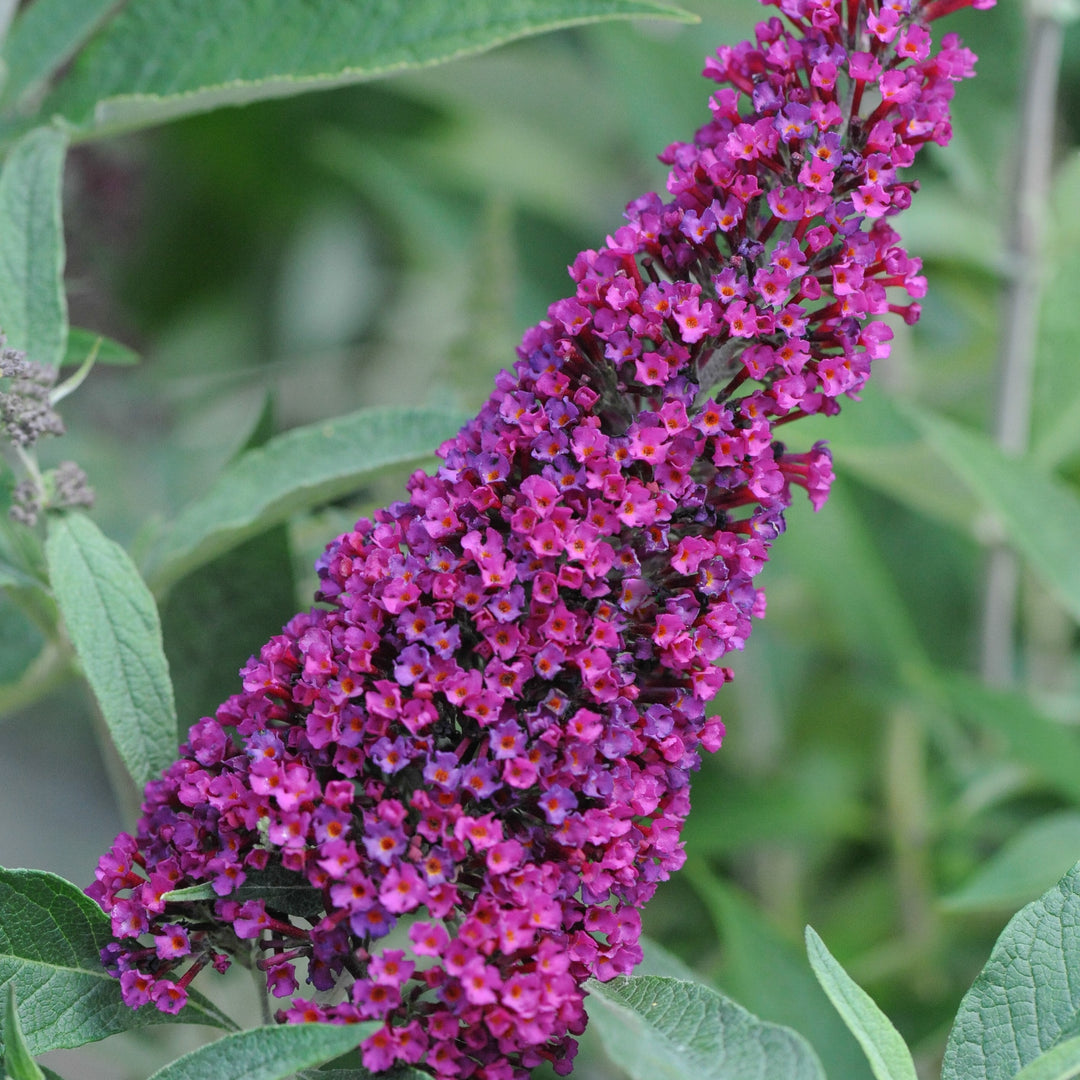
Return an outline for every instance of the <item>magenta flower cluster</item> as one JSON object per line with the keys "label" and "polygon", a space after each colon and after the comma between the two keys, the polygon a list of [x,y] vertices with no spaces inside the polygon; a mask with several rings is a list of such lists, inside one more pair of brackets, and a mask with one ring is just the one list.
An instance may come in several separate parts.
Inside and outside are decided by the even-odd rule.
{"label": "magenta flower cluster", "polygon": [[[116,940],[103,955],[128,1004],[179,1010],[193,974],[255,947],[282,1021],[378,1022],[359,1042],[364,1065],[375,1072],[406,1062],[441,1078],[518,1079],[545,1059],[567,1074],[584,1020],[584,982],[630,972],[641,957],[639,909],[683,859],[680,837],[699,749],[717,750],[724,727],[705,707],[730,674],[716,662],[743,645],[765,601],[755,583],[797,485],[820,507],[833,476],[825,447],[792,453],[777,438],[778,427],[805,414],[830,414],[865,384],[872,361],[887,354],[891,330],[875,318],[892,311],[913,322],[926,284],[889,222],[912,198],[900,174],[925,142],[947,143],[953,83],[972,74],[974,57],[951,36],[933,52],[925,18],[953,0],[779,0],[784,16],[759,24],[755,41],[717,51],[704,73],[721,85],[709,100],[713,118],[692,141],[667,148],[669,202],[654,194],[636,200],[604,248],[582,252],[569,270],[576,290],[524,337],[517,360],[474,421],[440,449],[441,468],[410,478],[408,496],[331,542],[319,564],[321,606],[297,616],[243,668],[243,690],[193,727],[177,761],[147,789],[137,836],[120,835],[88,891],[110,915]],[[321,994],[297,997],[300,978]]]}

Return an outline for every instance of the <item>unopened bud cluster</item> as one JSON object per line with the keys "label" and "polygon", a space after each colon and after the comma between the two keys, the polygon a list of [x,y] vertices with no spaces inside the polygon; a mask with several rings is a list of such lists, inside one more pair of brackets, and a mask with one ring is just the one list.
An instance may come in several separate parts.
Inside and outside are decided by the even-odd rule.
{"label": "unopened bud cluster", "polygon": [[[0,386],[0,433],[16,450],[24,464],[39,439],[46,436],[62,436],[65,432],[63,421],[52,405],[52,394],[57,378],[57,369],[29,360],[23,352],[7,347],[4,335],[0,333]],[[45,508],[60,509],[92,506],[94,495],[83,470],[74,462],[66,461],[41,476],[34,462],[32,474],[14,484],[8,513],[11,520],[32,527]]]}
{"label": "unopened bud cluster", "polygon": [[23,352],[7,348],[0,333],[0,377],[9,380],[6,390],[0,392],[0,423],[4,437],[17,447],[32,447],[41,437],[63,435],[65,430],[61,417],[51,406],[50,393],[56,381],[57,369],[28,360]]}

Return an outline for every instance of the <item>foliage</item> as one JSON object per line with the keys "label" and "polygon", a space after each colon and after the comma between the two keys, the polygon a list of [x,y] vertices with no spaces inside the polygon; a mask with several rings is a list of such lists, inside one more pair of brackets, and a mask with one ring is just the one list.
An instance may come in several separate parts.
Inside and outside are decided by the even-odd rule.
{"label": "foliage", "polygon": [[[0,93],[0,323],[11,346],[71,373],[61,454],[79,459],[98,491],[95,514],[48,512],[36,529],[0,520],[0,707],[10,748],[0,765],[0,863],[49,869],[0,871],[0,976],[4,1070],[15,1080],[83,1076],[186,1078],[229,1076],[363,1078],[339,1028],[265,1028],[238,981],[175,1017],[125,1007],[96,959],[109,923],[78,888],[114,832],[133,823],[132,791],[171,759],[189,708],[208,709],[251,650],[311,595],[313,557],[367,508],[397,499],[405,476],[462,423],[527,326],[565,289],[565,262],[615,228],[625,200],[663,181],[647,156],[704,121],[700,56],[743,37],[760,12],[749,0],[699,0],[693,27],[672,4],[637,0],[493,0],[355,5],[236,0],[214,4],[33,0],[16,14],[2,49],[6,81]],[[1043,287],[1031,452],[1005,455],[983,434],[991,390],[1022,23],[1018,4],[950,24],[980,56],[980,78],[957,102],[955,144],[920,166],[921,189],[903,224],[905,246],[925,259],[930,288],[918,327],[901,327],[890,369],[859,405],[801,435],[831,440],[840,480],[820,517],[795,509],[766,574],[771,608],[720,700],[730,736],[698,776],[687,834],[689,865],[646,910],[646,931],[689,965],[594,986],[577,1074],[590,1080],[664,1075],[1063,1080],[1080,1074],[1076,1003],[1054,987],[1076,980],[1080,789],[1077,523],[1080,519],[1080,334],[1074,308],[1080,132],[1062,131],[1040,273]],[[990,688],[973,677],[984,548],[1004,538],[1021,557],[1024,585],[1015,686]],[[1080,39],[1065,37],[1062,118],[1075,114]],[[230,598],[228,621],[188,602],[205,589]],[[0,463],[0,509],[11,503],[16,474]],[[825,941],[872,991],[880,1010],[831,956]],[[796,944],[806,922],[816,926],[807,960]],[[43,445],[41,466],[54,481],[60,458]],[[184,1021],[211,1026],[185,1044]]]}

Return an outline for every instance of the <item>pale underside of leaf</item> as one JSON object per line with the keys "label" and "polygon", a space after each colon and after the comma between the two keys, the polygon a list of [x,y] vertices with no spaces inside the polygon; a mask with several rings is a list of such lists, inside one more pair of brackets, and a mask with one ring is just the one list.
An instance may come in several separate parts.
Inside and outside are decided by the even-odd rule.
{"label": "pale underside of leaf", "polygon": [[877,1080],[917,1080],[915,1065],[908,1047],[893,1025],[865,991],[852,979],[830,953],[822,940],[811,927],[806,927],[807,952],[815,974],[832,1003],[862,1047]]}
{"label": "pale underside of leaf", "polygon": [[177,743],[175,706],[156,605],[129,556],[82,513],[50,517],[46,553],[53,593],[64,619],[68,634],[122,759],[139,787],[160,773],[175,757]]}

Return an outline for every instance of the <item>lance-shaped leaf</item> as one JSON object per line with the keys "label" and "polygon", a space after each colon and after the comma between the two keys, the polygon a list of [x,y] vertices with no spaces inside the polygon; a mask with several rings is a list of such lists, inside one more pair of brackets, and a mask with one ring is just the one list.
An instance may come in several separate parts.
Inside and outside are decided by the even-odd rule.
{"label": "lance-shaped leaf", "polygon": [[[237,671],[257,642],[274,635],[295,610],[295,578],[288,526],[281,524],[251,538],[188,575],[183,588],[171,590],[161,608],[164,645],[170,665],[183,737],[191,720],[208,715],[237,688]],[[273,405],[269,398],[242,453],[264,444],[273,432]]]}
{"label": "lance-shaped leaf", "polygon": [[[268,908],[279,910],[306,917],[320,917],[325,913],[322,893],[309,884],[302,874],[277,865],[261,870],[252,870],[246,873],[245,880],[240,886],[229,893],[229,898],[241,902],[251,899],[263,899]],[[221,899],[209,882],[167,892],[163,898],[167,903],[180,903],[211,902]]]}
{"label": "lance-shaped leaf", "polygon": [[1013,1080],[1076,1080],[1080,1075],[1080,1036],[1075,1036],[1049,1050],[1016,1074]]}
{"label": "lance-shaped leaf", "polygon": [[[354,1069],[321,1069],[317,1071],[300,1074],[297,1080],[379,1080],[380,1074],[374,1074],[361,1067]],[[430,1080],[430,1074],[407,1066],[397,1066],[389,1076],[391,1080]]]}
{"label": "lance-shaped leaf", "polygon": [[802,950],[773,927],[751,900],[717,878],[702,860],[691,857],[683,871],[713,917],[723,948],[724,964],[720,987],[764,1020],[785,1025],[802,1034],[815,1048],[828,1075],[853,1080],[869,1080],[870,1074],[864,1055],[817,982]]}
{"label": "lance-shaped leaf", "polygon": [[118,5],[118,0],[37,0],[28,7],[24,7],[15,19],[5,40],[1,56],[8,72],[0,102],[6,105],[17,102],[22,95],[40,86],[64,63],[72,56],[91,33]]}
{"label": "lance-shaped leaf", "polygon": [[42,1070],[34,1060],[25,1040],[18,1014],[15,986],[9,982],[5,999],[2,1034],[4,1050],[3,1063],[5,1077],[15,1080],[45,1080]]}
{"label": "lance-shaped leaf", "polygon": [[1046,231],[1044,248],[1040,253],[1041,300],[1038,315],[1038,345],[1032,415],[1039,418],[1031,433],[1033,459],[1049,468],[1067,462],[1080,443],[1080,388],[1075,377],[1075,358],[1080,348],[1080,326],[1075,316],[1074,300],[1080,271],[1080,218],[1069,211],[1080,194],[1080,155],[1074,151],[1055,173],[1047,219],[1054,222],[1054,228]]}
{"label": "lance-shaped leaf", "polygon": [[1034,574],[1073,616],[1080,620],[1080,548],[1075,541],[1080,532],[1080,498],[1071,487],[1026,459],[1011,457],[993,445],[987,437],[965,429],[941,417],[908,408],[907,415],[920,427],[928,444],[1000,521],[1007,539]]}
{"label": "lance-shaped leaf", "polygon": [[1013,1080],[1019,1071],[1076,1032],[1080,1018],[1080,864],[1075,865],[1055,887],[1014,915],[998,939],[988,962],[963,999],[946,1047],[941,1080]]}
{"label": "lance-shaped leaf", "polygon": [[1076,811],[1060,811],[1041,818],[1024,827],[1006,842],[1001,849],[983,863],[963,886],[942,901],[944,907],[951,912],[1010,911],[1044,892],[1075,861],[1080,851],[1080,814]]}
{"label": "lance-shaped leaf", "polygon": [[815,931],[809,925],[806,929],[806,942],[809,959],[820,984],[852,1033],[861,1045],[877,1080],[918,1080],[911,1052],[897,1030],[864,990],[855,983],[829,951]]}
{"label": "lance-shaped leaf", "polygon": [[122,344],[85,329],[77,328],[69,328],[66,352],[62,361],[62,366],[77,366],[83,364],[94,349],[97,349],[96,364],[129,366],[139,363],[139,356],[133,350]]}
{"label": "lance-shaped leaf", "polygon": [[200,1023],[228,1029],[235,1026],[214,1006],[195,993],[189,996],[189,1004],[175,1017],[152,1008],[132,1009],[122,1002],[119,981],[106,974],[100,963],[100,950],[112,940],[108,917],[79,888],[59,877],[42,871],[0,869],[0,988],[12,987],[16,995],[27,1051],[34,1056],[52,1049],[76,1047],[121,1031],[153,1024],[177,1022]]}
{"label": "lance-shaped leaf", "polygon": [[41,128],[29,133],[11,149],[0,175],[0,327],[6,335],[10,347],[26,351],[32,360],[56,367],[65,355],[67,335],[67,315],[63,281],[65,253],[61,216],[61,185],[67,137],[55,129]]}
{"label": "lance-shaped leaf", "polygon": [[216,1042],[185,1055],[154,1073],[148,1080],[216,1080],[225,1076],[232,1080],[286,1080],[298,1071],[334,1059],[357,1045],[380,1024],[374,1022],[365,1024],[339,1025],[312,1023],[258,1028],[228,1035]]}
{"label": "lance-shaped leaf", "polygon": [[1024,693],[989,687],[975,679],[957,672],[935,673],[926,685],[932,693],[940,693],[945,702],[980,728],[995,732],[1006,741],[1010,757],[1036,770],[1042,780],[1064,796],[1074,801],[1080,800],[1080,747],[1071,729],[1047,716]]}
{"label": "lance-shaped leaf", "polygon": [[635,1080],[772,1080],[826,1080],[823,1068],[812,1048],[798,1033],[779,1025],[765,1023],[709,987],[672,978],[643,976],[618,978],[606,983],[588,982],[587,1008],[591,1023],[597,1027],[609,1056]]}
{"label": "lance-shaped leaf", "polygon": [[329,0],[218,0],[209,8],[203,0],[131,0],[90,42],[42,106],[43,115],[61,114],[81,135],[111,133],[214,108],[353,83],[392,72],[430,65],[484,50],[524,36],[604,19],[643,16],[693,21],[694,17],[671,4],[649,0],[459,0],[451,5],[442,0],[367,0],[351,3]]}
{"label": "lance-shaped leaf", "polygon": [[174,759],[177,743],[175,707],[156,604],[127,553],[82,513],[50,516],[45,550],[51,586],[71,641],[121,757],[139,788],[156,776]]}
{"label": "lance-shaped leaf", "polygon": [[166,533],[148,574],[155,589],[164,589],[188,572],[271,526],[284,522],[296,512],[356,491],[370,474],[385,467],[419,461],[431,455],[438,444],[454,434],[469,417],[433,409],[377,408],[362,410],[330,421],[293,429],[242,455],[224,469],[205,496],[188,505]]}

